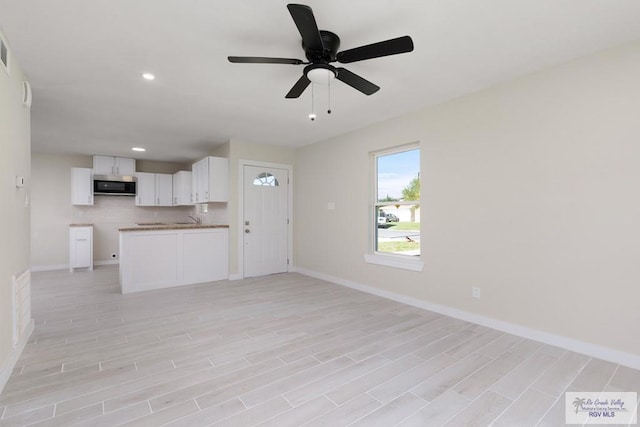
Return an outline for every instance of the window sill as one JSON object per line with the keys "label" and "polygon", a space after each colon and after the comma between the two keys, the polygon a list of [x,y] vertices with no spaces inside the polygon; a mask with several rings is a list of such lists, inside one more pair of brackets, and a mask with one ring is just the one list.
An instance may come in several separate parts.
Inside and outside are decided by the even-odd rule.
{"label": "window sill", "polygon": [[377,254],[364,254],[364,258],[365,262],[372,264],[380,265],[402,269],[419,272],[423,271],[424,265],[423,261],[416,259],[407,258],[407,256],[399,255],[401,256],[390,255],[375,253]]}

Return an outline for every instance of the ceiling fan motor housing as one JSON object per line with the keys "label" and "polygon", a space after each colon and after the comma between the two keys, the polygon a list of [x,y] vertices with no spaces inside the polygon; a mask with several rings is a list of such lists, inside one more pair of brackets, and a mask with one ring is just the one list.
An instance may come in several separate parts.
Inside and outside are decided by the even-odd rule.
{"label": "ceiling fan motor housing", "polygon": [[319,30],[323,47],[322,51],[309,50],[305,45],[304,41],[302,41],[302,45],[306,58],[313,63],[322,63],[335,62],[340,45],[340,38],[334,33],[329,31]]}

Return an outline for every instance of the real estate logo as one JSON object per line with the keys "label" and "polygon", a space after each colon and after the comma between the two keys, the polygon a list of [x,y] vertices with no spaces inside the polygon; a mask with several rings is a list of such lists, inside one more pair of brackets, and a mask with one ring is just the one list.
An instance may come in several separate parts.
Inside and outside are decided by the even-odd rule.
{"label": "real estate logo", "polygon": [[567,392],[565,395],[565,420],[566,424],[578,424],[582,425],[603,424],[637,424],[638,400],[637,392]]}

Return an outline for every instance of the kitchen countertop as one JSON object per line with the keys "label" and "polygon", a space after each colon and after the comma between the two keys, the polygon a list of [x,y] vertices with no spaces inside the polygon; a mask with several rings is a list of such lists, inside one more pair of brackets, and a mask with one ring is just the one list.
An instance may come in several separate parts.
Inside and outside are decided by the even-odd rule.
{"label": "kitchen countertop", "polygon": [[91,223],[73,223],[68,225],[70,226],[68,227],[89,227],[94,225]]}
{"label": "kitchen countertop", "polygon": [[150,223],[148,224],[139,224],[134,226],[121,228],[118,230],[121,232],[154,231],[163,230],[195,229],[227,228],[230,226],[226,225],[200,224],[181,224],[159,223]]}

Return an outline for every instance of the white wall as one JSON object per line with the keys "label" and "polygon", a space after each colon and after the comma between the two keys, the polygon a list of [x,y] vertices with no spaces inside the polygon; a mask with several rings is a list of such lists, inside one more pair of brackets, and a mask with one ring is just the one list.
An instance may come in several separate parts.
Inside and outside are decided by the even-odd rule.
{"label": "white wall", "polygon": [[[0,245],[0,392],[2,389],[7,371],[11,369],[12,360],[16,359],[12,341],[12,275],[18,275],[29,268],[30,211],[30,111],[22,105],[22,82],[26,79],[10,49],[9,51],[10,73],[5,72],[0,64]],[[16,188],[16,176],[26,177],[26,188]]]}
{"label": "white wall", "polygon": [[[70,223],[94,223],[94,262],[118,261],[110,256],[114,253],[119,257],[119,238],[118,229],[139,222],[168,222],[185,221],[195,210],[191,207],[135,207],[134,197],[120,196],[95,196],[94,206],[71,206],[70,171],[72,167],[92,167],[92,158],[88,156],[32,153],[32,240],[31,266],[36,269],[64,268],[69,262],[69,234],[68,227]],[[172,173],[179,170],[189,169],[190,165],[138,160],[136,164],[137,171],[159,173]]]}
{"label": "white wall", "polygon": [[[633,43],[502,84],[475,94],[303,148],[297,151],[295,198],[295,243],[298,267],[422,300],[640,356],[640,267],[640,118],[640,43]],[[415,141],[421,142],[422,212],[422,251],[425,269],[420,273],[364,263],[362,255],[370,250],[371,166],[369,152]],[[482,299],[471,299],[473,286],[482,288]],[[335,202],[335,210],[327,211],[327,202]]]}

